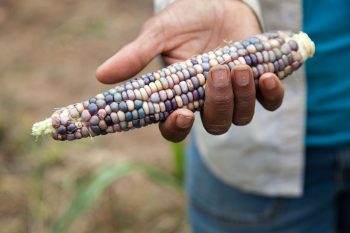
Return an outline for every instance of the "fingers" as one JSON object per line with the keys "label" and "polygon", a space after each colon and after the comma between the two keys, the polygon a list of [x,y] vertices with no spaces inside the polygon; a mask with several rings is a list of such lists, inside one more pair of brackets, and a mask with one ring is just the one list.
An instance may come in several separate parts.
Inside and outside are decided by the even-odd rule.
{"label": "fingers", "polygon": [[166,120],[166,121],[160,123],[159,126],[160,131],[164,138],[170,141],[174,142],[178,142],[184,140],[190,131],[194,121],[195,117],[194,113],[191,111],[187,109],[179,109],[170,114],[170,115]]}
{"label": "fingers", "polygon": [[[236,66],[230,73],[229,69],[225,66],[218,65],[209,71],[206,86],[206,95],[204,107],[202,113],[202,120],[204,127],[208,133],[215,135],[219,135],[227,132],[232,124],[239,125],[246,125],[251,121],[254,115],[256,92],[254,79],[251,68],[245,65]],[[186,109],[178,109],[169,116],[166,121],[158,124],[163,137],[172,142],[178,142],[184,139],[189,133],[194,121],[194,114],[190,111]],[[265,108],[272,111],[278,108],[282,103],[284,91],[283,87],[279,79],[273,73],[268,73],[261,76],[259,80],[259,93],[258,98]]]}
{"label": "fingers", "polygon": [[284,90],[283,86],[281,82],[275,74],[271,73],[266,73],[261,76],[259,80],[259,90],[258,99],[265,109],[272,111],[277,110],[275,109],[279,108],[282,103],[284,95]]}
{"label": "fingers", "polygon": [[161,32],[162,24],[161,20],[153,19],[148,21],[148,23],[144,25],[144,29],[139,36],[139,37],[129,44],[124,47],[118,52],[110,58],[105,62],[97,69],[96,74],[97,79],[103,83],[109,84],[123,81],[130,78],[135,75],[141,70],[157,55],[162,52],[163,48],[162,46],[164,39]]}
{"label": "fingers", "polygon": [[[226,66],[219,65],[210,70],[208,76],[205,90],[206,92],[205,104],[202,113],[202,120],[204,127],[208,133],[215,135],[219,135],[227,132],[232,124],[239,125],[245,125],[251,122],[254,115],[256,92],[255,83],[252,71],[250,67],[246,65],[237,66],[230,72]],[[189,133],[194,121],[194,114],[190,111],[186,109],[178,109],[169,116],[166,121],[159,125],[162,135],[168,140],[175,142],[183,140]],[[284,91],[283,87],[279,79],[273,73],[268,73],[261,76],[258,83],[259,87],[258,98],[265,108],[272,111],[278,108],[281,104],[283,99]]]}
{"label": "fingers", "polygon": [[245,65],[241,65],[234,68],[231,73],[226,66],[219,66],[215,67],[209,72],[206,87],[206,97],[203,111],[202,112],[202,119],[204,127],[209,134],[218,135],[227,132],[233,122],[235,125],[247,125],[252,119],[254,114],[256,94],[254,78],[251,68]]}
{"label": "fingers", "polygon": [[202,114],[202,120],[204,127],[208,133],[215,135],[223,134],[223,133],[227,132],[230,127],[232,122],[233,108],[233,95],[231,83],[230,73],[229,69],[225,66],[217,66],[209,71],[205,90],[206,94],[204,108]]}
{"label": "fingers", "polygon": [[235,125],[245,125],[251,122],[254,114],[256,95],[255,84],[253,75],[252,71],[250,67],[246,65],[240,65],[233,68],[231,73],[232,81],[232,87],[234,95],[234,109],[232,121]]}

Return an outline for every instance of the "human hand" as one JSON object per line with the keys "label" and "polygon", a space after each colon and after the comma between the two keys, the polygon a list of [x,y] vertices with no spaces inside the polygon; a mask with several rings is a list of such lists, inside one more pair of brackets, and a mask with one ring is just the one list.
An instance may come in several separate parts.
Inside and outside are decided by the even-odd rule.
{"label": "human hand", "polygon": [[[214,135],[219,135],[227,132],[232,124],[239,125],[246,125],[253,119],[256,97],[264,107],[271,111],[275,110],[281,105],[284,92],[283,86],[276,75],[272,73],[264,73],[255,84],[251,68],[246,65],[241,65],[234,67],[231,73],[227,66],[220,65],[211,69],[208,75],[205,88],[206,96],[203,110],[201,113],[202,123],[207,132]],[[171,114],[167,119],[159,125],[162,135],[167,139],[174,142],[178,142],[184,139],[190,131],[194,120],[194,113],[186,109],[178,109]]]}
{"label": "human hand", "polygon": [[[169,64],[187,59],[192,56],[211,50],[221,45],[223,41],[229,39],[235,41],[260,33],[260,27],[255,15],[245,4],[239,1],[227,0],[196,0],[192,1],[178,0],[150,19],[144,24],[140,34],[135,40],[123,48],[99,67],[96,74],[98,80],[104,83],[113,83],[120,82],[132,77],[145,67],[155,56],[161,54],[166,64]],[[243,125],[249,123],[253,115],[256,95],[255,85],[249,68],[240,68],[237,75],[236,69],[230,77],[228,70],[216,72],[218,66],[207,80],[205,106],[202,114],[203,118],[203,123],[208,132],[214,134],[221,134],[227,131],[232,122],[238,125]],[[190,110],[180,109],[171,114],[166,121],[160,124],[160,129],[164,137],[172,141],[179,141],[184,139],[190,130],[195,116]],[[283,96],[283,88],[277,77],[271,75],[269,85],[265,85],[260,78],[257,94],[263,106],[270,110],[274,110],[281,103]],[[218,83],[209,80],[217,76],[229,85],[225,87],[214,86]],[[265,86],[274,86],[277,91],[270,91],[268,97],[259,93],[266,93]],[[245,79],[246,85],[235,85],[236,75],[239,81]],[[225,110],[218,116],[218,104],[224,106]],[[210,97],[211,93],[218,96]],[[217,90],[223,90],[219,94]]]}

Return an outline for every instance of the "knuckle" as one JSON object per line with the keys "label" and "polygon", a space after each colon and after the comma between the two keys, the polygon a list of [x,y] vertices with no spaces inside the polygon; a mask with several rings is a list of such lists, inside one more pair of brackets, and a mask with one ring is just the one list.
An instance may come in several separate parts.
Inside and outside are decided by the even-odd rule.
{"label": "knuckle", "polygon": [[161,22],[155,17],[151,17],[151,18],[144,22],[141,28],[141,33],[153,32],[160,31],[158,30],[161,26]]}
{"label": "knuckle", "polygon": [[222,93],[228,92],[231,87],[229,84],[229,81],[230,81],[227,76],[223,79],[228,80],[228,81],[222,82],[216,80],[210,79],[208,79],[208,84],[210,81],[210,84],[214,90],[215,92]]}
{"label": "knuckle", "polygon": [[239,96],[236,99],[237,103],[235,103],[243,106],[248,106],[253,105],[253,104],[255,101],[255,96],[251,94],[243,94]]}
{"label": "knuckle", "polygon": [[233,100],[232,97],[233,96],[227,95],[217,94],[219,95],[214,95],[213,98],[213,102],[217,105],[224,107],[226,107],[230,105],[232,105]]}

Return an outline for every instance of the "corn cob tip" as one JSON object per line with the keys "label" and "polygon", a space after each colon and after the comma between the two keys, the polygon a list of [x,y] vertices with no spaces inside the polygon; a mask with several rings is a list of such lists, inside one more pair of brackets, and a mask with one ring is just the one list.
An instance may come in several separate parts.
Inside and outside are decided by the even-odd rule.
{"label": "corn cob tip", "polygon": [[314,43],[307,34],[301,31],[299,33],[294,35],[292,38],[293,39],[298,43],[300,50],[301,56],[302,54],[303,61],[306,61],[308,58],[313,57],[313,56],[315,52],[315,45]]}
{"label": "corn cob tip", "polygon": [[38,122],[34,124],[33,123],[32,130],[32,135],[36,137],[37,138],[41,136],[47,135],[51,135],[54,134],[55,130],[52,126],[52,122],[51,118],[47,118],[46,120]]}

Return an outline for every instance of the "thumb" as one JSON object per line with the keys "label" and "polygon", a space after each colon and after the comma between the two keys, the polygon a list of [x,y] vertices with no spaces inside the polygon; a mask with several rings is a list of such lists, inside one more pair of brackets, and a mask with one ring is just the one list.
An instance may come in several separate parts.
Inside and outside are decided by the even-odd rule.
{"label": "thumb", "polygon": [[159,127],[161,133],[164,138],[170,141],[174,142],[178,142],[184,140],[189,133],[191,129],[194,122],[195,116],[193,112],[187,109],[177,109],[177,110],[170,114],[169,116],[164,122],[160,122]]}
{"label": "thumb", "polygon": [[97,79],[101,82],[106,84],[110,84],[120,82],[128,79],[134,76],[140,71],[155,57],[162,52],[163,48],[163,42],[164,40],[163,35],[161,32],[161,22],[154,20],[149,20],[144,26],[142,31],[140,35],[133,41],[125,46],[118,52],[106,61],[97,69],[96,74]]}

